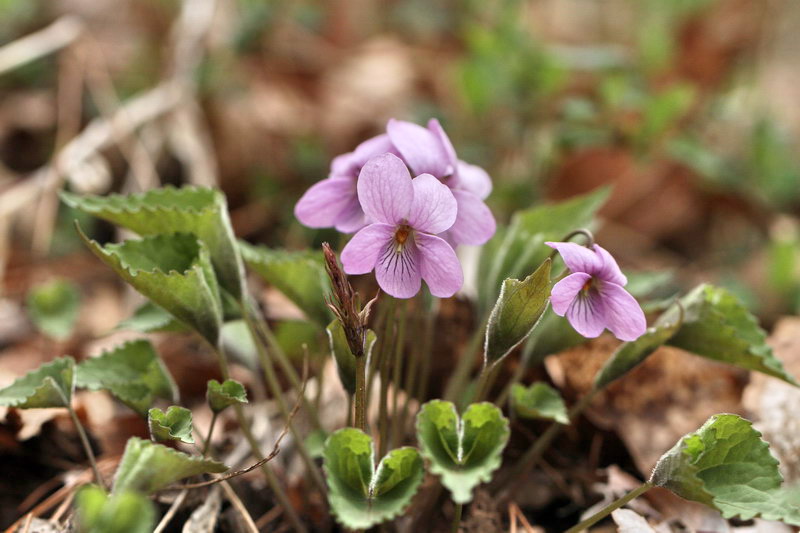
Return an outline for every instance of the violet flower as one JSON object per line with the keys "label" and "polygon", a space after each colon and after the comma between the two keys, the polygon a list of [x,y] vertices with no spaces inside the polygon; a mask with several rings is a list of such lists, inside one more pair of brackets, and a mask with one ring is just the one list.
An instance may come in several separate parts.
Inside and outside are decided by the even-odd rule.
{"label": "violet flower", "polygon": [[595,244],[592,249],[574,243],[562,242],[546,242],[547,245],[557,250],[572,273],[554,285],[551,294],[551,303],[554,311],[557,315],[566,317],[575,330],[583,336],[589,338],[598,337],[606,327],[619,339],[625,341],[632,341],[644,334],[647,326],[644,314],[637,301],[623,288],[627,283],[627,279],[609,252]]}
{"label": "violet flower", "polygon": [[414,175],[428,173],[439,179],[450,188],[458,204],[456,223],[442,236],[454,246],[459,244],[482,245],[493,236],[496,230],[496,222],[490,210],[483,201],[489,194],[492,188],[491,180],[486,172],[479,167],[458,160],[452,143],[437,119],[431,119],[426,128],[410,122],[391,119],[387,125],[387,132],[390,140]]}
{"label": "violet flower", "polygon": [[336,157],[332,162],[330,176],[314,185],[301,197],[295,207],[295,216],[305,226],[315,228],[334,227],[344,233],[352,233],[364,227],[367,222],[357,196],[357,179],[362,167],[373,157],[385,153],[397,153],[387,135],[383,134],[364,141],[353,151]]}
{"label": "violet flower", "polygon": [[456,201],[449,189],[431,174],[422,174],[413,179],[402,160],[389,153],[372,158],[362,169],[357,182],[358,198],[368,219],[374,221],[359,231],[344,248],[340,256],[346,274],[366,274],[374,269],[379,286],[387,293],[398,298],[411,298],[420,290],[422,278],[426,281],[432,294],[438,297],[450,297],[458,291],[463,283],[463,273],[455,252],[448,243],[436,235],[450,228],[456,219]]}

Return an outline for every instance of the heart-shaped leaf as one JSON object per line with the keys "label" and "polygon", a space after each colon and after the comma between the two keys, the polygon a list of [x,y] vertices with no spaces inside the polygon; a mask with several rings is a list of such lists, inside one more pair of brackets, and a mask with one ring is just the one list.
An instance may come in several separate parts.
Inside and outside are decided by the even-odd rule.
{"label": "heart-shaped leaf", "polygon": [[196,456],[192,456],[156,443],[138,438],[132,436],[128,441],[121,460],[115,475],[113,493],[120,493],[130,490],[140,491],[147,494],[165,487],[179,480],[192,476],[207,473],[224,473],[228,468],[221,463]]}
{"label": "heart-shaped leaf", "polygon": [[102,489],[95,485],[86,485],[77,492],[76,501],[78,524],[78,530],[83,533],[151,533],[155,524],[155,511],[152,503],[149,498],[137,492],[127,491],[117,494],[109,495]]}
{"label": "heart-shaped leaf", "polygon": [[323,455],[329,490],[328,498],[333,512],[341,524],[350,529],[366,529],[396,517],[409,505],[424,476],[423,462],[417,449],[409,447],[398,448],[389,452],[375,468],[375,454],[372,438],[356,428],[345,428],[334,433],[327,439]]}
{"label": "heart-shaped leaf", "polygon": [[222,319],[220,299],[217,283],[205,246],[192,235],[179,233],[160,235],[103,246],[85,236],[78,228],[80,234],[84,241],[97,256],[138,291],[203,336],[213,345],[217,345]]}
{"label": "heart-shaped leaf", "polygon": [[77,287],[72,283],[62,280],[54,280],[45,284],[39,285],[30,290],[27,296],[27,303],[28,313],[35,326],[44,334],[57,340],[67,339],[72,333],[78,317],[80,302],[80,294]]}
{"label": "heart-shaped leaf", "polygon": [[552,420],[564,425],[569,424],[567,408],[559,392],[544,382],[539,382],[527,387],[520,384],[513,384],[511,391],[511,400],[514,411],[520,416],[524,418]]}
{"label": "heart-shaped leaf", "polygon": [[207,384],[207,401],[213,412],[218,413],[222,411],[231,405],[248,403],[246,391],[243,385],[238,381],[231,379],[226,380],[221,384],[216,380],[211,379]]}
{"label": "heart-shaped leaf", "polygon": [[769,520],[781,520],[792,525],[800,525],[800,501],[795,494],[781,486],[782,477],[778,469],[778,462],[769,451],[769,445],[761,439],[761,434],[753,428],[750,422],[734,414],[713,415],[700,429],[681,438],[673,448],[660,458],[649,481],[658,486],[665,487],[683,498],[703,503],[719,510],[725,518],[740,518],[744,520],[759,517]]}
{"label": "heart-shaped leaf", "polygon": [[118,324],[116,328],[121,330],[128,329],[143,333],[158,332],[179,332],[190,331],[187,327],[179,321],[171,314],[161,307],[147,300],[145,303],[138,307],[132,316]]}
{"label": "heart-shaped leaf", "polygon": [[208,188],[186,187],[180,188],[167,187],[151,190],[141,194],[98,196],[80,196],[64,192],[60,193],[63,201],[73,207],[132,230],[142,236],[178,233],[188,233],[196,235],[207,247],[222,286],[239,300],[242,296],[244,273],[242,261],[238,252],[228,213],[225,197],[220,191]]}
{"label": "heart-shaped leaf", "polygon": [[594,388],[600,390],[621,377],[641,363],[650,355],[670,339],[680,329],[682,322],[680,317],[668,311],[660,316],[657,322],[636,340],[623,343],[619,346],[597,374],[594,381]]}
{"label": "heart-shaped leaf", "polygon": [[305,313],[306,317],[324,328],[331,321],[331,315],[324,298],[330,291],[330,284],[325,271],[321,253],[313,252],[292,252],[284,250],[274,250],[261,246],[256,246],[240,241],[239,245],[243,257],[248,266],[285,295]]}
{"label": "heart-shaped leaf", "polygon": [[190,410],[179,406],[170,406],[165,413],[160,408],[151,408],[148,412],[148,424],[151,436],[157,441],[162,441],[177,440],[189,444],[193,444],[194,440],[192,434],[193,429],[192,418],[192,414]]}
{"label": "heart-shaped leaf", "polygon": [[10,385],[0,390],[0,406],[14,407],[22,409],[33,408],[47,408],[66,407],[70,405],[75,383],[75,363],[73,357],[63,357],[42,365],[37,369],[16,380]]}
{"label": "heart-shaped leaf", "polygon": [[155,399],[160,398],[177,402],[177,389],[175,383],[150,342],[146,340],[137,340],[124,344],[97,357],[87,359],[77,366],[76,385],[81,388],[87,388],[91,390],[106,390],[142,416],[146,416]]}
{"label": "heart-shaped leaf", "polygon": [[551,259],[546,259],[535,272],[522,281],[515,279],[506,279],[503,283],[500,295],[493,309],[488,322],[485,341],[485,362],[487,366],[496,364],[532,333],[547,307],[550,297],[550,279]]}
{"label": "heart-shaped leaf", "polygon": [[[681,300],[685,311],[685,316],[681,328],[669,339],[668,344],[705,357],[776,377],[796,386],[800,386],[796,379],[785,371],[781,362],[775,358],[771,349],[766,343],[766,333],[758,324],[756,319],[735,296],[725,289],[704,284],[699,286]],[[679,310],[673,308],[670,312],[669,320],[675,321]]]}
{"label": "heart-shaped leaf", "polygon": [[492,474],[500,465],[502,460],[501,456],[510,434],[508,421],[497,407],[487,402],[471,404],[460,419],[453,403],[441,400],[432,400],[423,405],[417,417],[417,436],[422,448],[422,453],[430,462],[430,471],[441,476],[441,483],[451,491],[453,501],[463,504],[471,500],[474,487],[491,479]]}
{"label": "heart-shaped leaf", "polygon": [[[336,362],[338,374],[341,382],[345,390],[352,395],[355,394],[356,386],[356,360],[350,349],[342,324],[338,319],[334,319],[326,328],[329,339],[331,351]],[[373,347],[377,338],[375,334],[372,330],[368,330],[366,338],[365,355],[369,361]]]}
{"label": "heart-shaped leaf", "polygon": [[547,241],[560,241],[568,233],[581,227],[591,227],[596,213],[610,195],[611,189],[607,187],[601,187],[594,191],[556,204],[539,206],[515,213],[508,228],[500,228],[495,236],[482,247],[478,271],[480,309],[486,309],[496,301],[500,287],[501,280],[508,278],[520,278],[535,270],[551,253],[552,249],[543,244]]}

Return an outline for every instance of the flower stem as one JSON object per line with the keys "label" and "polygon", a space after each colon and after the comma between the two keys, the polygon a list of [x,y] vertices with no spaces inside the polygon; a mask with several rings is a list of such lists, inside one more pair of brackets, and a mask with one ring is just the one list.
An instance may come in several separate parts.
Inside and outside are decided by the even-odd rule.
{"label": "flower stem", "polygon": [[365,354],[356,358],[356,388],[354,401],[355,409],[355,427],[366,433],[367,429],[366,413],[367,409],[366,378],[367,362]]}
{"label": "flower stem", "polygon": [[464,389],[468,380],[475,361],[475,356],[478,352],[485,337],[485,329],[488,322],[488,316],[481,321],[481,325],[474,331],[465,351],[463,352],[454,372],[445,389],[445,400],[451,401],[455,402],[460,396]]}
{"label": "flower stem", "polygon": [[211,440],[215,426],[218,417],[218,413],[216,411],[212,413],[212,417],[207,435],[205,440],[202,451],[202,456],[204,457],[207,455],[210,445]]}
{"label": "flower stem", "polygon": [[387,449],[388,441],[388,390],[389,374],[392,352],[393,328],[396,317],[396,300],[393,298],[389,298],[389,304],[390,308],[387,312],[381,349],[379,365],[380,379],[379,422],[379,456],[383,457]]}
{"label": "flower stem", "polygon": [[66,407],[71,418],[75,426],[81,441],[83,447],[94,474],[96,481],[100,487],[105,488],[104,482],[97,465],[96,460],[86,433],[84,428],[77,415],[74,409],[69,401],[65,401]]}
{"label": "flower stem", "polygon": [[452,524],[451,531],[452,533],[456,533],[459,531],[461,520],[463,508],[463,504],[458,504],[456,505],[454,517]]}
{"label": "flower stem", "polygon": [[404,353],[409,305],[408,300],[402,308],[397,337],[395,341],[395,348],[393,361],[392,376],[393,391],[392,398],[392,431],[391,431],[393,447],[398,446],[402,440],[402,434],[399,404],[399,395],[403,373]]}
{"label": "flower stem", "polygon": [[578,533],[587,529],[607,516],[617,509],[623,506],[632,500],[650,490],[653,486],[650,482],[645,482],[639,487],[613,502],[595,514],[573,527],[569,529],[566,533]]}

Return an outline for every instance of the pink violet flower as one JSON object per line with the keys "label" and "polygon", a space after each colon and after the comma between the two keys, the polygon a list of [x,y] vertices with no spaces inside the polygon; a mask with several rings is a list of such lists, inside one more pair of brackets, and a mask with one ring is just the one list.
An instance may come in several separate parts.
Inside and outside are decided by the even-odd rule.
{"label": "pink violet flower", "polygon": [[330,177],[315,184],[300,198],[294,209],[296,218],[305,226],[315,228],[334,227],[344,233],[352,233],[364,227],[367,222],[357,196],[357,179],[362,167],[373,157],[385,153],[397,153],[387,135],[383,134],[367,140],[358,145],[354,151],[338,156],[332,160]]}
{"label": "pink violet flower", "polygon": [[458,208],[456,221],[443,237],[454,246],[459,244],[482,245],[493,236],[496,230],[496,222],[490,210],[483,201],[489,194],[492,188],[491,179],[483,169],[459,160],[449,138],[437,119],[431,119],[426,128],[410,122],[390,119],[387,125],[387,133],[392,143],[411,170],[416,175],[424,173],[430,174],[439,179],[450,188],[456,200]]}
{"label": "pink violet flower", "polygon": [[460,289],[463,283],[463,275],[459,261],[452,247],[444,240],[436,235],[449,229],[456,220],[457,210],[456,200],[448,188],[432,175],[424,173],[412,179],[407,167],[396,155],[384,154],[371,159],[362,169],[357,183],[358,197],[368,219],[374,221],[356,233],[341,253],[341,261],[347,274],[364,274],[374,270],[379,286],[387,293],[398,298],[410,298],[419,292],[423,278],[433,295],[439,297],[450,297]]}
{"label": "pink violet flower", "polygon": [[551,292],[551,303],[554,311],[557,315],[566,317],[575,330],[583,336],[589,338],[598,337],[606,327],[619,339],[625,341],[632,341],[644,334],[647,326],[644,314],[637,301],[623,288],[627,283],[627,279],[609,252],[595,244],[592,249],[574,243],[562,242],[546,242],[547,245],[557,250],[572,273],[554,285]]}

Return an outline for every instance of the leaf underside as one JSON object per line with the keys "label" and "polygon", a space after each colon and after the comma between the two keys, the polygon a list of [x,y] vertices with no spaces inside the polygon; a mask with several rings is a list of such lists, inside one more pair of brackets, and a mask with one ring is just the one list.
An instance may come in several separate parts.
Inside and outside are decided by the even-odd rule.
{"label": "leaf underside", "polygon": [[511,393],[512,406],[517,415],[524,418],[552,420],[562,424],[569,424],[568,412],[564,401],[559,392],[544,382],[539,382],[527,387],[520,384],[513,384]]}

